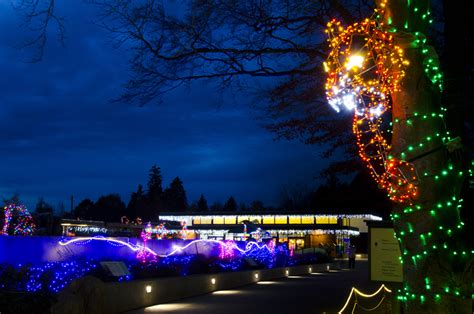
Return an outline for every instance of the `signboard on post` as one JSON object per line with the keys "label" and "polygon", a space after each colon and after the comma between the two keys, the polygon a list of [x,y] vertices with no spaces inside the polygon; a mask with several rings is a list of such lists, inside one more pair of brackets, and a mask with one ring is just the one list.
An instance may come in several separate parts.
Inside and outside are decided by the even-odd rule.
{"label": "signboard on post", "polygon": [[369,278],[372,281],[395,282],[403,282],[403,269],[400,260],[401,254],[398,242],[395,236],[394,228],[389,225],[378,222],[374,224],[370,223],[369,228]]}
{"label": "signboard on post", "polygon": [[101,264],[101,265],[110,275],[116,277],[127,276],[131,275],[127,267],[123,262],[115,261],[104,261],[99,263]]}

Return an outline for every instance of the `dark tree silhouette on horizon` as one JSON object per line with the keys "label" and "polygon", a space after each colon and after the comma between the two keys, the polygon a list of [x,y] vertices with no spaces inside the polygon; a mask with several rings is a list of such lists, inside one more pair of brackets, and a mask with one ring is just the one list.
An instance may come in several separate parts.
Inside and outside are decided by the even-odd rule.
{"label": "dark tree silhouette on horizon", "polygon": [[197,211],[200,212],[207,212],[209,210],[207,201],[202,193],[197,203]]}
{"label": "dark tree silhouette on horizon", "polygon": [[166,188],[163,194],[163,198],[164,210],[168,212],[168,211],[173,212],[182,212],[186,210],[188,206],[186,194],[183,184],[179,177],[175,177],[168,188]]}
{"label": "dark tree silhouette on horizon", "polygon": [[73,215],[77,218],[83,220],[92,220],[95,218],[93,218],[95,214],[95,205],[93,201],[87,198],[85,198],[75,207],[73,211]]}
{"label": "dark tree silhouette on horizon", "polygon": [[236,212],[238,208],[237,202],[233,196],[230,196],[223,206],[223,210],[227,212]]}
{"label": "dark tree silhouette on horizon", "polygon": [[148,205],[148,200],[142,185],[139,184],[136,192],[132,192],[129,202],[127,206],[128,215],[130,220],[135,220],[139,217],[144,219],[149,220],[148,214],[146,210]]}
{"label": "dark tree silhouette on horizon", "polygon": [[94,211],[93,216],[96,220],[108,222],[120,222],[120,218],[127,213],[125,204],[121,199],[119,194],[113,193],[98,198],[94,205]]}

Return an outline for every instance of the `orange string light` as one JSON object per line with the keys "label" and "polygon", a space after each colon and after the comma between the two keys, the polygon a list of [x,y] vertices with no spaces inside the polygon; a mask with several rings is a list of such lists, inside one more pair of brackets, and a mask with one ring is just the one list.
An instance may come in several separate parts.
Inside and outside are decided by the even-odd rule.
{"label": "orange string light", "polygon": [[328,75],[325,87],[329,104],[338,112],[345,108],[354,112],[353,129],[358,147],[359,155],[370,170],[372,177],[376,180],[380,187],[385,189],[392,200],[402,203],[409,203],[417,196],[417,178],[414,166],[409,162],[392,158],[389,153],[391,148],[387,135],[382,129],[382,123],[390,113],[391,105],[391,94],[398,90],[405,75],[405,70],[409,63],[402,48],[394,44],[392,35],[384,29],[384,24],[373,17],[344,28],[339,21],[334,19],[328,23],[326,31],[331,50],[324,67]]}

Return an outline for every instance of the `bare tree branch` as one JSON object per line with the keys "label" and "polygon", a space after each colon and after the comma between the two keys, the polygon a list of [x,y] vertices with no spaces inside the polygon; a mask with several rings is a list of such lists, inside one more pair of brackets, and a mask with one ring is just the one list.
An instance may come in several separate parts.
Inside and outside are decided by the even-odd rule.
{"label": "bare tree branch", "polygon": [[61,45],[64,45],[65,33],[64,18],[58,15],[55,10],[55,0],[22,0],[13,6],[18,12],[22,13],[24,20],[24,25],[28,27],[33,34],[32,37],[27,40],[22,44],[21,48],[33,48],[34,53],[31,58],[30,62],[38,62],[42,60],[47,42],[48,38],[48,30],[52,27],[51,24],[55,24],[57,33],[57,38]]}

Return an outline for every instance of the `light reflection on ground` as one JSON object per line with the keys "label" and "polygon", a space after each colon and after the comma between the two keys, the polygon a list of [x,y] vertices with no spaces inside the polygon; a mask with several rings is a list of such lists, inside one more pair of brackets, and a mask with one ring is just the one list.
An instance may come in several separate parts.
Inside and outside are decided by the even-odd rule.
{"label": "light reflection on ground", "polygon": [[190,303],[169,303],[167,304],[161,304],[148,307],[144,309],[145,314],[146,313],[162,313],[185,310],[189,311],[198,309],[202,307],[201,305]]}

